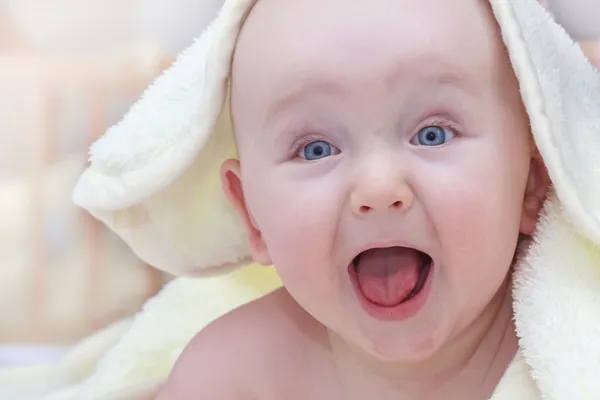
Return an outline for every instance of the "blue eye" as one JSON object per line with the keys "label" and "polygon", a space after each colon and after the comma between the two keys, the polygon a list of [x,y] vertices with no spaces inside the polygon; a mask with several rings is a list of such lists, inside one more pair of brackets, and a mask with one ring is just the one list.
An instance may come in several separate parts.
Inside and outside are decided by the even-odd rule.
{"label": "blue eye", "polygon": [[334,147],[328,143],[324,141],[316,141],[308,144],[301,149],[300,153],[300,157],[310,161],[317,160],[328,157],[334,154]]}
{"label": "blue eye", "polygon": [[413,138],[414,144],[424,146],[440,146],[453,139],[455,135],[451,130],[447,129],[437,126],[427,126],[419,131],[417,135]]}

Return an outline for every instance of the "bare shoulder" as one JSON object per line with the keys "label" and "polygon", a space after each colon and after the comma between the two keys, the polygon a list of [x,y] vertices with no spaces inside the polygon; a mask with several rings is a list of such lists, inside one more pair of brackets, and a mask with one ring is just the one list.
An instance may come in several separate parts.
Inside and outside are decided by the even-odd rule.
{"label": "bare shoulder", "polygon": [[[214,399],[244,399],[271,398],[275,386],[285,385],[286,377],[293,376],[304,362],[307,356],[320,338],[318,324],[293,301],[284,289],[280,289],[262,298],[241,307],[220,318],[198,333],[190,342],[178,360],[158,399],[160,400],[209,398]],[[303,357],[302,363],[298,362],[298,357]],[[278,383],[271,386],[270,381]]]}

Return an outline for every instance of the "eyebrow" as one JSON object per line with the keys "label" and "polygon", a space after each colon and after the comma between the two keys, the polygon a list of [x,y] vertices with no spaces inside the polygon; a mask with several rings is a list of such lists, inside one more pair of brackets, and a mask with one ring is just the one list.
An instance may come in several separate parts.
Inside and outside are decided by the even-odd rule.
{"label": "eyebrow", "polygon": [[[421,85],[440,86],[455,86],[463,89],[469,92],[473,90],[467,83],[468,74],[463,69],[458,66],[450,64],[445,65],[438,63],[438,68],[434,71],[424,71],[422,70],[415,74],[415,80],[419,80]],[[397,69],[395,72],[389,75],[384,78],[387,86],[391,88],[395,88],[399,87],[399,81],[405,77],[401,69]]]}
{"label": "eyebrow", "polygon": [[348,92],[340,83],[326,80],[309,80],[304,82],[301,86],[295,88],[275,101],[267,110],[267,119],[266,124],[271,120],[275,119],[282,112],[303,101],[308,93],[320,95],[324,95],[327,97],[342,97],[348,94]]}
{"label": "eyebrow", "polygon": [[[318,95],[323,95],[329,98],[341,98],[348,96],[349,92],[342,83],[334,81],[333,79],[308,79],[273,102],[271,106],[267,109],[266,118],[263,125],[269,126],[278,116],[286,110],[304,101],[309,93],[311,96]],[[419,80],[421,85],[426,85],[430,87],[447,86],[454,86],[468,93],[474,94],[477,89],[467,84],[466,75],[460,71],[455,71],[452,67],[435,73],[420,74],[415,79]],[[386,85],[391,90],[397,90],[400,86],[399,82],[402,78],[402,74],[398,69],[396,72],[382,78]]]}

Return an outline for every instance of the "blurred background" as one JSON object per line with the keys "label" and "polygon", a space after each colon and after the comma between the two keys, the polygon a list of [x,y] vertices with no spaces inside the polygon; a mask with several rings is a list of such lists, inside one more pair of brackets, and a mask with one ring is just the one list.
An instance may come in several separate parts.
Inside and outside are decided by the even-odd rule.
{"label": "blurred background", "polygon": [[[224,0],[0,0],[0,365],[24,365],[57,358],[70,345],[87,334],[123,317],[131,315],[169,279],[138,260],[120,240],[71,204],[70,197],[73,186],[86,164],[88,145],[119,119],[152,80],[173,61],[175,56],[202,31]],[[563,25],[579,40],[600,39],[600,0],[548,0]]]}
{"label": "blurred background", "polygon": [[84,336],[114,321],[137,312],[146,299],[154,294],[168,278],[140,262],[119,240],[102,226],[71,205],[70,195],[77,178],[86,164],[88,145],[119,119],[145,88],[204,28],[217,11],[221,0],[0,0],[0,366],[36,363],[58,357],[65,348]]}

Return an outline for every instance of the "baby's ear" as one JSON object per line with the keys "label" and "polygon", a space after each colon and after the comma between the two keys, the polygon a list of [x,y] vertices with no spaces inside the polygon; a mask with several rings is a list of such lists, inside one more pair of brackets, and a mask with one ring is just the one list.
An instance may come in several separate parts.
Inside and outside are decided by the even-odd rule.
{"label": "baby's ear", "polygon": [[271,265],[272,261],[262,234],[260,230],[249,211],[246,204],[241,177],[240,162],[236,159],[228,159],[221,165],[221,182],[226,196],[232,206],[244,222],[248,236],[249,249],[253,260],[262,265],[267,266]]}
{"label": "baby's ear", "polygon": [[522,234],[529,235],[533,234],[542,208],[547,196],[550,184],[550,179],[542,158],[539,152],[535,151],[531,159],[529,174],[524,196],[520,230]]}

